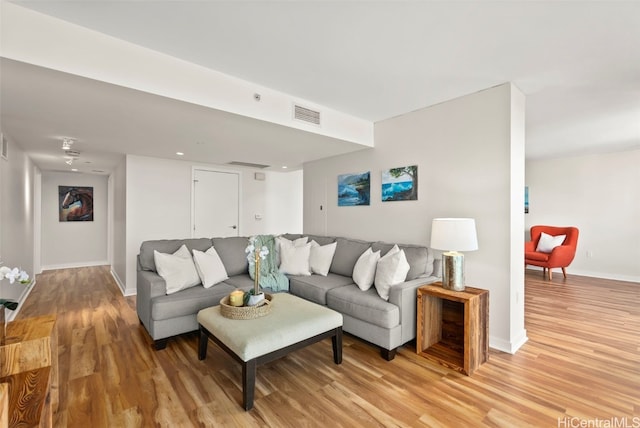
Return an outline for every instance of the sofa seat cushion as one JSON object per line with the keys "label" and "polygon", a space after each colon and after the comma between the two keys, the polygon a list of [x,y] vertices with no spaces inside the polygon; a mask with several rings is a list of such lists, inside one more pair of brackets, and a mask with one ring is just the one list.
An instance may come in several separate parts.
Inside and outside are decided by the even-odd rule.
{"label": "sofa seat cushion", "polygon": [[375,325],[384,328],[392,328],[396,326],[400,323],[400,315],[399,308],[393,304],[381,299],[374,287],[366,291],[362,291],[357,285],[353,284],[330,290],[327,294],[327,306],[332,309],[344,314]]}
{"label": "sofa seat cushion", "polygon": [[541,252],[525,252],[525,259],[528,260],[534,261],[547,262],[549,259],[550,254],[543,253]]}
{"label": "sofa seat cushion", "polygon": [[337,287],[341,287],[353,283],[352,278],[330,273],[326,277],[318,275],[304,276],[289,276],[290,283],[289,286],[289,292],[294,295],[298,296],[318,304],[327,305],[326,295],[328,291]]}
{"label": "sofa seat cushion", "polygon": [[182,290],[178,293],[156,297],[152,299],[151,308],[151,317],[154,321],[177,318],[188,315],[194,315],[200,310],[212,306],[219,305],[220,300],[236,288],[224,283],[220,283],[210,288],[206,289],[201,285]]}

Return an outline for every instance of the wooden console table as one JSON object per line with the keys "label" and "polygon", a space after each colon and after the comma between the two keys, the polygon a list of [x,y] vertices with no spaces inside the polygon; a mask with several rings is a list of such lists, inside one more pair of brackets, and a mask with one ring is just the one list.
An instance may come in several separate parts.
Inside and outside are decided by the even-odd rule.
{"label": "wooden console table", "polygon": [[51,427],[53,413],[56,409],[58,402],[57,358],[57,337],[55,329],[55,316],[51,315],[15,321],[7,324],[7,332],[4,343],[0,348],[0,386],[0,391],[4,391],[4,400],[8,401],[8,412],[4,422],[8,422],[8,427]]}
{"label": "wooden console table", "polygon": [[420,287],[417,291],[417,353],[424,357],[465,374],[470,375],[482,364],[489,359],[488,333],[489,325],[488,321],[489,313],[489,291],[470,287],[461,292],[445,289],[439,281],[432,284]]}

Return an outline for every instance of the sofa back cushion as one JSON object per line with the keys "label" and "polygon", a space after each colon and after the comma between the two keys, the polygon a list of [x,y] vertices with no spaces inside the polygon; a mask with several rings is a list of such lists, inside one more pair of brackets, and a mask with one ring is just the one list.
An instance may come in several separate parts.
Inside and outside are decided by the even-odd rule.
{"label": "sofa back cushion", "polygon": [[300,234],[296,234],[287,233],[280,235],[280,236],[291,241],[295,241],[295,240],[300,238],[304,236],[305,235]]}
{"label": "sofa back cushion", "polygon": [[330,272],[348,277],[352,277],[354,266],[359,258],[372,244],[371,242],[352,239],[340,238],[336,239],[337,244],[332,263],[330,268]]}
{"label": "sofa back cushion", "polygon": [[249,243],[248,238],[246,237],[228,237],[226,238],[214,238],[211,240],[215,249],[223,263],[229,277],[241,274],[247,274],[249,266],[245,250]]}
{"label": "sofa back cushion", "polygon": [[140,266],[143,270],[156,272],[157,271],[154,259],[154,250],[163,253],[172,254],[178,250],[184,244],[191,252],[194,248],[201,251],[205,251],[212,246],[212,240],[207,238],[198,238],[196,239],[180,239],[158,240],[152,240],[143,242],[141,245],[139,257]]}
{"label": "sofa back cushion", "polygon": [[308,236],[308,242],[314,241],[321,246],[323,246],[331,244],[335,242],[336,242],[336,237],[327,236],[311,235],[306,235],[304,236]]}
{"label": "sofa back cushion", "polygon": [[[399,249],[404,250],[407,261],[409,263],[410,269],[406,278],[407,281],[415,279],[424,276],[430,276],[433,272],[434,255],[431,249],[426,247],[415,245],[398,244]],[[372,249],[374,252],[380,250],[380,255],[383,256],[395,245],[379,241],[372,244]]]}

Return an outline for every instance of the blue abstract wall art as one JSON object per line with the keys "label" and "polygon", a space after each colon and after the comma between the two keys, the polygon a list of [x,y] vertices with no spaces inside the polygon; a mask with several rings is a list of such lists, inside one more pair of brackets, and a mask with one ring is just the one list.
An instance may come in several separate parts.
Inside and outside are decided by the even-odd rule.
{"label": "blue abstract wall art", "polygon": [[418,200],[418,165],[412,166],[408,166],[390,169],[382,172],[382,193],[382,202]]}
{"label": "blue abstract wall art", "polygon": [[362,173],[354,173],[338,175],[338,206],[347,206],[370,205],[370,171]]}

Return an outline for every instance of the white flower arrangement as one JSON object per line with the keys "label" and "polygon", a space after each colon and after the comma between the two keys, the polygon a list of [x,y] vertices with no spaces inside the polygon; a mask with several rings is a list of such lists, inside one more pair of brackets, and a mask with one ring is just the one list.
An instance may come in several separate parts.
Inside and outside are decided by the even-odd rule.
{"label": "white flower arrangement", "polygon": [[264,246],[263,245],[260,249],[256,249],[255,244],[256,237],[249,237],[249,245],[245,249],[245,253],[247,253],[247,258],[250,262],[252,261],[256,261],[258,257],[263,261],[269,253],[268,247]]}
{"label": "white flower arrangement", "polygon": [[256,239],[255,235],[249,238],[249,244],[244,251],[247,253],[247,259],[250,263],[254,262],[254,290],[250,293],[256,296],[260,294],[259,280],[260,268],[260,260],[264,260],[269,253],[268,247],[264,246],[260,248],[256,248],[255,243]]}
{"label": "white flower arrangement", "polygon": [[[4,279],[8,279],[11,285],[12,284],[17,281],[21,284],[25,285],[30,283],[31,281],[28,274],[25,271],[18,268],[11,268],[4,266],[0,266],[0,281]],[[0,308],[6,307],[11,310],[15,310],[19,304],[12,300],[0,299]]]}
{"label": "white flower arrangement", "polygon": [[17,267],[12,269],[5,266],[0,266],[0,280],[7,278],[12,285],[16,280],[22,284],[29,284],[30,282],[29,275],[23,270],[18,269]]}

